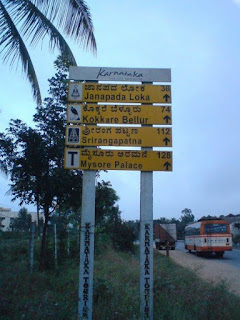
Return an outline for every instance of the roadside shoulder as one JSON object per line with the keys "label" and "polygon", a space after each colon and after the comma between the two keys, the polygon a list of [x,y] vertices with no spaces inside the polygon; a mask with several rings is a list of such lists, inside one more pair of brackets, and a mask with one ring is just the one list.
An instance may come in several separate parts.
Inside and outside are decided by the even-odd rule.
{"label": "roadside shoulder", "polygon": [[[180,265],[189,269],[195,272],[198,276],[207,281],[215,284],[222,281],[226,282],[231,292],[236,294],[240,297],[240,284],[239,269],[235,268],[235,267],[207,259],[198,257],[196,255],[178,250],[177,249],[174,251],[170,251],[170,258],[174,261]],[[161,251],[160,253],[166,255],[165,251]]]}

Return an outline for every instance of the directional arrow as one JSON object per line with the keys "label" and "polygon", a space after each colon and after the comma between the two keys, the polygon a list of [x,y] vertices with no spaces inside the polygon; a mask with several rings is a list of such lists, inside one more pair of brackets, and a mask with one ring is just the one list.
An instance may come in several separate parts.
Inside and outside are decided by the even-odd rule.
{"label": "directional arrow", "polygon": [[165,142],[166,147],[170,141],[167,137],[164,139],[163,138],[163,142]]}
{"label": "directional arrow", "polygon": [[164,118],[164,119],[166,122],[167,125],[170,119],[171,121],[171,116],[170,118],[167,114]]}
{"label": "directional arrow", "polygon": [[169,171],[169,167],[171,167],[171,164],[169,162],[165,162],[164,165],[164,166],[166,169],[166,171]]}
{"label": "directional arrow", "polygon": [[170,96],[167,94],[162,97],[165,99],[165,102],[168,102],[168,98],[170,101]]}

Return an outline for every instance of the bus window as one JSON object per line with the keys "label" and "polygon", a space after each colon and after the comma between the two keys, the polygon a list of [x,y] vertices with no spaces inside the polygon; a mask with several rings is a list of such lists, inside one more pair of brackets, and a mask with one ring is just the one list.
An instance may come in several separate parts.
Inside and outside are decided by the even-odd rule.
{"label": "bus window", "polygon": [[210,232],[210,234],[215,233],[228,233],[228,231],[227,224],[206,224],[205,227],[205,233],[209,234]]}

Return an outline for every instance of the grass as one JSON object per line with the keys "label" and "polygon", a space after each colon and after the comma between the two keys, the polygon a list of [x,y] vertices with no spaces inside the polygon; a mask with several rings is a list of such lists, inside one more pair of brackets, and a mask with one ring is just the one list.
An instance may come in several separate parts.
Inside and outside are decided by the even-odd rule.
{"label": "grass", "polygon": [[[28,270],[28,241],[21,240],[16,242],[8,241],[0,242],[0,320],[38,319],[77,320],[78,280],[79,269],[78,258],[75,254],[66,259],[55,271],[53,267],[45,272],[37,272],[37,262],[32,276]],[[172,260],[157,253],[154,257],[154,319],[165,320],[196,320],[200,319],[240,320],[240,298],[228,292],[227,288],[224,283],[214,286],[201,280],[192,272],[175,264]],[[131,254],[113,251],[110,245],[97,245],[95,258],[93,320],[130,320],[139,319],[139,269],[138,254]],[[49,252],[49,261],[54,252],[50,247]]]}

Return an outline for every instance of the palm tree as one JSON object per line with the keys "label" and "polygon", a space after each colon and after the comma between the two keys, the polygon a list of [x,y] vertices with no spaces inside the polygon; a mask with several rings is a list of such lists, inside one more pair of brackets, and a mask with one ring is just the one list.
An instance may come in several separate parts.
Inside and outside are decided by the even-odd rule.
{"label": "palm tree", "polygon": [[27,77],[31,85],[34,98],[39,106],[41,103],[41,94],[35,70],[30,56],[24,41],[30,39],[30,45],[35,45],[48,34],[50,40],[49,43],[50,49],[58,48],[63,56],[69,59],[72,65],[77,65],[74,56],[70,48],[58,29],[62,30],[66,35],[73,39],[85,49],[91,49],[94,53],[96,50],[96,43],[94,35],[94,30],[89,9],[83,0],[0,0],[0,54],[2,54],[3,61],[11,66],[16,62],[21,61],[23,72]]}

